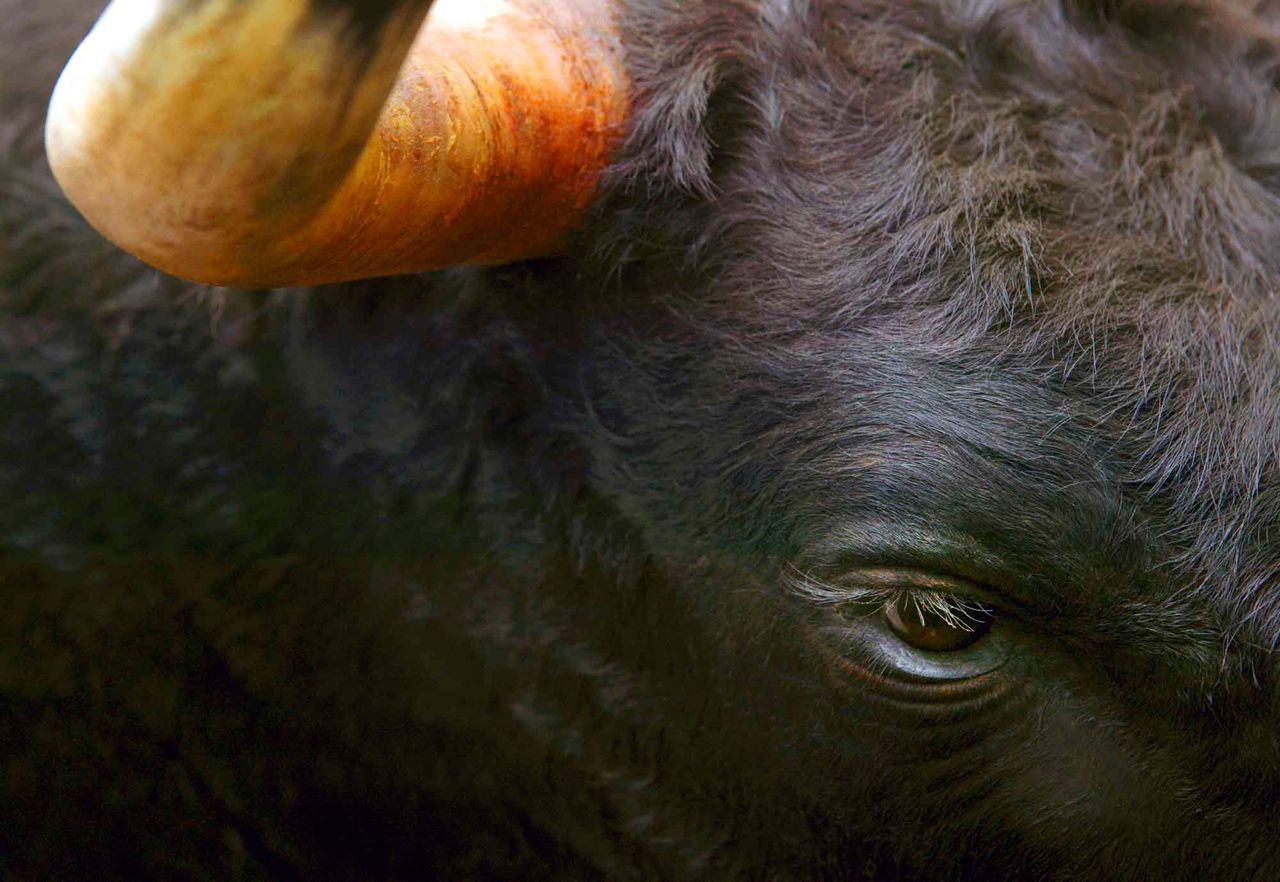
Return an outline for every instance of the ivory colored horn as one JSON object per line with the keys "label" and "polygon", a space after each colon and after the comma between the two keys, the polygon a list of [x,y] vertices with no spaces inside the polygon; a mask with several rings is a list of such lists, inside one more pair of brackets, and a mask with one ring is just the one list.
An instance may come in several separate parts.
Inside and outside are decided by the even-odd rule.
{"label": "ivory colored horn", "polygon": [[496,263],[556,252],[587,209],[626,117],[627,87],[609,0],[438,0],[230,0],[114,0],[69,62],[54,92],[45,133],[53,173],[73,203],[98,230],[124,249],[171,274],[201,282],[250,288],[313,284],[426,270],[462,263]]}

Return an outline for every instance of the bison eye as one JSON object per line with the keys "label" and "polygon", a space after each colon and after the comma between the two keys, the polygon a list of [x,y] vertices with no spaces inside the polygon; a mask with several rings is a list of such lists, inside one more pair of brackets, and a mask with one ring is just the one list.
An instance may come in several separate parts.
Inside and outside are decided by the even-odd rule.
{"label": "bison eye", "polygon": [[966,648],[978,641],[990,628],[994,620],[994,611],[985,605],[972,600],[930,591],[902,591],[886,602],[882,614],[885,622],[893,633],[904,642],[917,649],[935,652],[948,652]]}
{"label": "bison eye", "polygon": [[815,611],[814,623],[830,644],[839,664],[879,678],[888,673],[918,683],[955,683],[985,676],[1002,667],[1012,657],[1013,639],[1018,632],[1015,621],[1007,622],[996,605],[1001,595],[982,584],[942,572],[908,566],[876,565],[835,568],[822,575],[795,568],[786,581],[792,593],[827,612]]}

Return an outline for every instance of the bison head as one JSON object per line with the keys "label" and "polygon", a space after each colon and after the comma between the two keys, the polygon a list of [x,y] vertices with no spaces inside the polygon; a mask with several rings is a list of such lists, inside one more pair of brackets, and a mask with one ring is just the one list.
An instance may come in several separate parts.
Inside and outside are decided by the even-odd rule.
{"label": "bison head", "polygon": [[[237,287],[296,286],[472,264],[501,265],[322,289],[212,298],[245,323],[232,341],[208,342],[206,305],[141,297],[125,331],[49,330],[0,376],[37,445],[8,442],[0,476],[33,499],[58,500],[5,523],[1,546],[28,561],[23,590],[59,612],[116,590],[120,616],[197,647],[155,674],[105,665],[105,675],[171,683],[173,699],[131,690],[94,721],[133,710],[182,775],[141,759],[111,786],[123,794],[140,779],[197,819],[180,830],[233,830],[261,875],[348,874],[354,878],[1135,879],[1280,879],[1280,694],[1275,653],[1280,633],[1280,41],[1265,4],[1194,2],[796,0],[456,3],[293,0],[116,0],[69,65],[54,96],[47,137],[54,173],[90,221],[123,247],[173,274]],[[121,795],[114,818],[172,818]],[[124,823],[120,841],[150,843],[148,829]]]}

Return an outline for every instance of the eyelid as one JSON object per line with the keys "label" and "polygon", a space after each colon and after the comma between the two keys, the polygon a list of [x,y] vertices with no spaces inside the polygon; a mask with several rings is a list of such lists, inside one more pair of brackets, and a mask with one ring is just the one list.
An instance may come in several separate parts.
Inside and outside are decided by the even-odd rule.
{"label": "eyelid", "polygon": [[976,585],[966,580],[912,567],[873,566],[849,570],[848,574],[867,587],[887,589],[901,589],[905,588],[928,590],[946,594],[968,594],[970,590],[982,592]]}
{"label": "eyelid", "polygon": [[998,553],[971,535],[934,524],[928,526],[891,520],[873,519],[853,524],[838,524],[824,531],[820,538],[802,550],[801,565],[828,573],[863,567],[881,567],[897,569],[911,569],[953,576],[973,584],[990,586],[995,592],[1016,594],[1018,580]]}
{"label": "eyelid", "polygon": [[887,598],[905,591],[931,592],[977,602],[998,609],[1006,609],[1007,601],[983,586],[964,578],[911,566],[897,566],[878,564],[869,566],[842,567],[834,572],[820,575],[793,567],[789,578],[793,591],[808,599],[825,605],[874,601],[876,597]]}

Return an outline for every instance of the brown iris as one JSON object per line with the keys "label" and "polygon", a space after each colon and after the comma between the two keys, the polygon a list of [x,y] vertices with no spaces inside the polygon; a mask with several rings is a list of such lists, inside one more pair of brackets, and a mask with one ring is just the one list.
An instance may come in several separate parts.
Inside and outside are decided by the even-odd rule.
{"label": "brown iris", "polygon": [[954,599],[934,594],[921,598],[912,593],[904,592],[885,605],[883,614],[886,624],[901,640],[918,649],[937,652],[947,652],[963,649],[973,644],[989,630],[994,619],[994,613],[990,608],[972,601]]}

